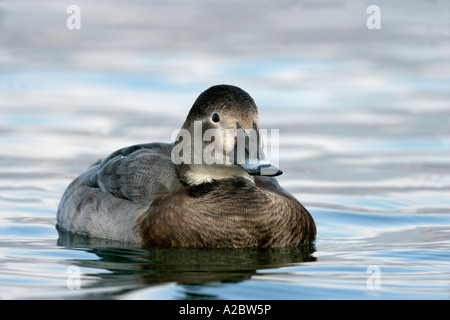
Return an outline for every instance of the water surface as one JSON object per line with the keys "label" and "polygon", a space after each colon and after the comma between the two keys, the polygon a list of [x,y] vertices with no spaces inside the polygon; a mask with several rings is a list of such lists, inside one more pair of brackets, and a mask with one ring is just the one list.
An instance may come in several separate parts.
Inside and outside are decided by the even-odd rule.
{"label": "water surface", "polygon": [[[218,1],[212,4],[201,1],[129,2],[125,3],[78,1],[82,16],[80,30],[67,30],[66,23],[68,2],[1,1],[0,12],[0,299],[450,299],[450,52],[450,6],[448,1],[378,1],[382,17],[381,30],[368,30],[366,25],[368,1],[309,1],[274,3]],[[280,130],[279,163],[285,173],[277,180],[306,206],[316,221],[319,236],[313,247],[271,250],[223,250],[131,247],[99,239],[91,239],[58,232],[55,225],[58,202],[67,185],[93,162],[124,146],[153,141],[169,142],[173,131],[180,127],[196,96],[211,85],[220,83],[236,84],[250,93],[259,107],[261,128]]]}

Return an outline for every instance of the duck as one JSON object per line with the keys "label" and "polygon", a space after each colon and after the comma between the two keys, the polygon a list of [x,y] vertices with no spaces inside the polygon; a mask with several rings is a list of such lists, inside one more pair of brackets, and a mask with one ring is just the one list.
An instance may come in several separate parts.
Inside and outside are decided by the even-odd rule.
{"label": "duck", "polygon": [[258,110],[254,100],[247,92],[237,86],[223,84],[213,86],[201,93],[192,106],[174,142],[170,143],[157,142],[138,144],[123,148],[96,162],[71,182],[63,194],[58,207],[56,228],[65,232],[129,243],[141,246],[159,246],[209,248],[263,248],[296,247],[313,244],[316,236],[316,225],[311,215],[301,203],[278,183],[276,177],[283,173],[277,166],[268,160],[263,151],[258,118]]}

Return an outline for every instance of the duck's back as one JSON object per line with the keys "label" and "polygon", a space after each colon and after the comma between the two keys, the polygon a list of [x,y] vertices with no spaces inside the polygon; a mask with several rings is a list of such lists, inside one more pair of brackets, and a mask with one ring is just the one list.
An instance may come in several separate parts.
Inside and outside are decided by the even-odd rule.
{"label": "duck's back", "polygon": [[57,223],[59,227],[67,231],[97,237],[136,243],[142,242],[139,236],[134,230],[138,219],[149,207],[157,195],[173,192],[182,186],[176,177],[174,165],[169,156],[174,144],[153,143],[134,146],[118,150],[103,160],[96,163],[72,182],[64,193],[59,206],[57,218]]}

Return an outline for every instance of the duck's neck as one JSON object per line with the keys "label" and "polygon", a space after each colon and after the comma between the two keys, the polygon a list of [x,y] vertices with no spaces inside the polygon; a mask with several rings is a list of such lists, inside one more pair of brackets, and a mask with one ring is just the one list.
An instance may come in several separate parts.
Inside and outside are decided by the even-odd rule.
{"label": "duck's neck", "polygon": [[248,180],[253,183],[254,183],[253,177],[249,175],[246,171],[239,167],[234,165],[189,165],[181,164],[177,166],[177,175],[179,180],[185,185],[192,187],[200,186],[206,184],[210,184],[214,181],[218,181],[226,179],[239,177]]}
{"label": "duck's neck", "polygon": [[186,189],[191,197],[200,197],[205,195],[216,189],[218,182],[217,180],[213,180],[212,182],[206,182],[201,184],[195,185],[185,185]]}

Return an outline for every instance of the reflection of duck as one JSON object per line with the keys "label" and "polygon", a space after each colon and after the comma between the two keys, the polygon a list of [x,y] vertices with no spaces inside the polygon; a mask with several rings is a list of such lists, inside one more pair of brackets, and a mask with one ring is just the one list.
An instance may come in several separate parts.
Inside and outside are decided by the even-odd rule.
{"label": "reflection of duck", "polygon": [[[177,283],[181,285],[228,282],[237,282],[250,279],[256,274],[264,275],[264,269],[275,269],[303,262],[316,261],[312,254],[314,247],[307,245],[296,248],[275,248],[271,249],[249,248],[206,248],[140,247],[125,246],[121,243],[104,239],[82,236],[59,230],[58,245],[78,251],[85,251],[96,255],[89,259],[84,258],[70,260],[70,265],[76,265],[96,273],[86,273],[88,277],[101,279],[101,286],[119,290],[118,294],[123,294],[127,287],[132,291],[155,284]],[[82,289],[98,288],[98,282],[94,281],[91,286],[83,284]],[[183,291],[188,295],[194,289],[186,287]],[[89,290],[84,293],[89,294]]]}
{"label": "reflection of duck", "polygon": [[[199,96],[190,111],[175,144],[152,143],[134,146],[118,150],[105,159],[96,163],[71,183],[63,196],[58,210],[57,223],[60,228],[76,233],[97,237],[148,245],[188,246],[197,247],[293,247],[314,242],[316,231],[314,221],[305,208],[291,195],[277,184],[276,179],[270,176],[281,174],[279,170],[265,159],[260,147],[257,108],[253,100],[245,91],[233,86],[219,85],[210,88]],[[224,134],[227,130],[254,129],[257,139],[256,152],[250,152],[251,148],[245,145],[245,164],[240,164],[237,159],[238,138],[220,140],[220,136],[215,136],[223,153],[215,153],[214,159],[223,161],[209,162],[202,158],[208,146],[201,138],[208,128]],[[181,150],[178,163],[171,152],[183,144],[190,147]],[[195,130],[201,126],[200,142]],[[189,141],[184,141],[186,132],[193,138]],[[197,158],[199,142],[201,154],[199,163]],[[191,150],[193,157],[185,157]]]}

